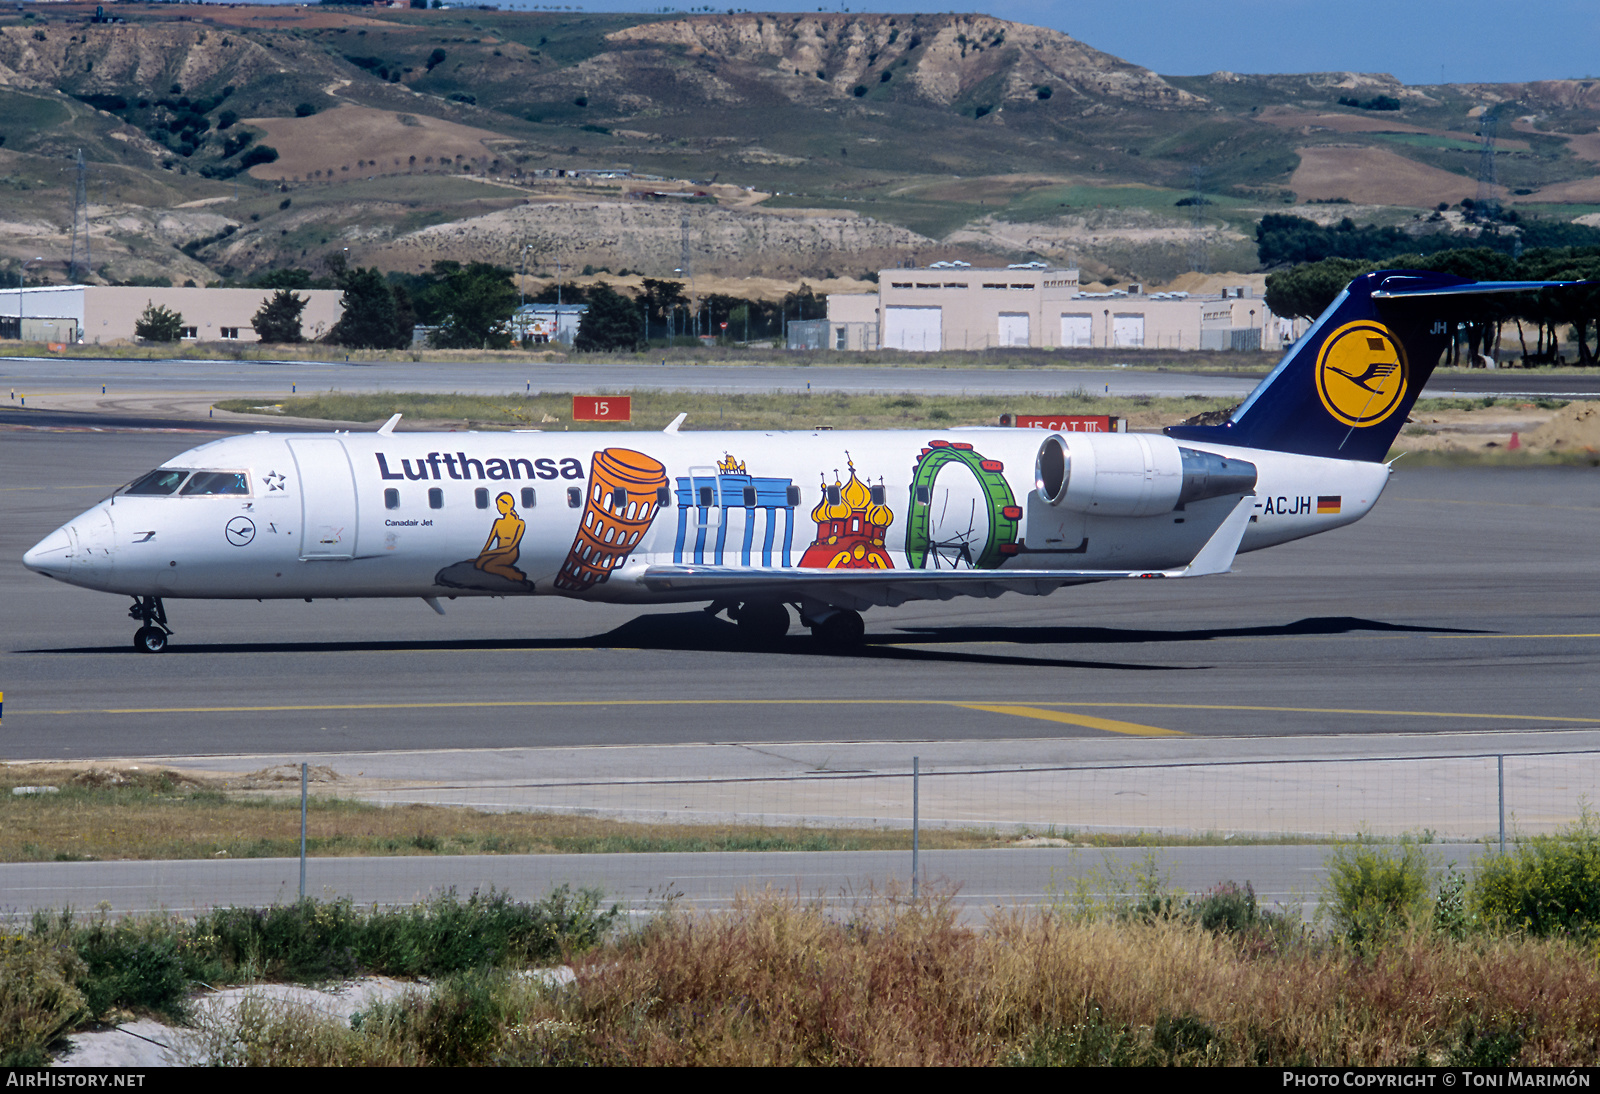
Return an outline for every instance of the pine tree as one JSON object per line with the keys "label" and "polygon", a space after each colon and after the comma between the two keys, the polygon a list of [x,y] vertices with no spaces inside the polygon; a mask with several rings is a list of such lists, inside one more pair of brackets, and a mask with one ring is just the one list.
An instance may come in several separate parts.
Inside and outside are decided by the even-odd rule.
{"label": "pine tree", "polygon": [[253,326],[260,341],[270,343],[298,343],[304,341],[301,326],[302,313],[309,301],[286,289],[280,289],[270,298],[264,298],[263,303],[252,319]]}
{"label": "pine tree", "polygon": [[586,311],[582,317],[573,347],[579,351],[632,350],[641,340],[639,307],[634,301],[602,283],[590,290]]}
{"label": "pine tree", "polygon": [[182,315],[163,306],[157,306],[147,300],[147,306],[135,323],[134,332],[136,337],[146,341],[170,343],[180,341],[184,324]]}

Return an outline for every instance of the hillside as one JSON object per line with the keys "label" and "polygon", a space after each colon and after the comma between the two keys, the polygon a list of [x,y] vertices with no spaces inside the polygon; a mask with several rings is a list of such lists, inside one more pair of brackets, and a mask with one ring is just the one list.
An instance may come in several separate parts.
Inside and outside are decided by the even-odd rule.
{"label": "hillside", "polygon": [[[1254,269],[1253,225],[1266,211],[1403,226],[1418,233],[1460,225],[1431,217],[1434,206],[1478,195],[1485,110],[1496,122],[1493,196],[1530,214],[1570,220],[1600,211],[1600,87],[1594,80],[1411,88],[1378,74],[1160,76],[1057,32],[975,15],[738,14],[682,16],[122,4],[105,6],[124,23],[92,23],[94,6],[71,3],[0,13],[0,271],[70,240],[73,158],[80,147],[90,162],[89,200],[97,277],[210,281],[283,265],[315,267],[333,252],[382,268],[414,270],[442,257],[669,274],[681,265],[685,234],[697,272],[738,276],[858,275],[898,261],[1032,259],[1080,263],[1090,275],[1166,281],[1202,259],[1211,269]],[[572,173],[627,169],[618,179]]]}

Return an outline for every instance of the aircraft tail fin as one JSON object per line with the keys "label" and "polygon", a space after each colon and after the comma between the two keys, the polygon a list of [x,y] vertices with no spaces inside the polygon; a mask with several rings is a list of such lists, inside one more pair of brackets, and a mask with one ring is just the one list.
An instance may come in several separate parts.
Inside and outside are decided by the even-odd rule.
{"label": "aircraft tail fin", "polygon": [[1168,427],[1166,434],[1179,439],[1371,462],[1382,462],[1453,334],[1452,323],[1482,312],[1482,295],[1529,291],[1575,283],[1567,282],[1476,282],[1447,274],[1423,271],[1380,271],[1355,278],[1224,424]]}

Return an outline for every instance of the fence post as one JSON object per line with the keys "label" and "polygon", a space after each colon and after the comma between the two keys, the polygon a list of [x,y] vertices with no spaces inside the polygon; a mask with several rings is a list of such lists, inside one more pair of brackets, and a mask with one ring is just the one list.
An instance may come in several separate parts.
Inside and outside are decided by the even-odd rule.
{"label": "fence post", "polygon": [[306,886],[306,861],[307,795],[308,769],[307,762],[302,762],[301,767],[300,853],[299,874],[299,897],[302,902],[305,898]]}
{"label": "fence post", "polygon": [[920,758],[914,755],[913,763],[912,874],[912,896],[914,901],[918,899],[919,893],[919,826]]}
{"label": "fence post", "polygon": [[1498,796],[1499,838],[1499,850],[1502,855],[1505,853],[1506,833],[1505,814],[1504,755],[1500,753],[1497,758]]}

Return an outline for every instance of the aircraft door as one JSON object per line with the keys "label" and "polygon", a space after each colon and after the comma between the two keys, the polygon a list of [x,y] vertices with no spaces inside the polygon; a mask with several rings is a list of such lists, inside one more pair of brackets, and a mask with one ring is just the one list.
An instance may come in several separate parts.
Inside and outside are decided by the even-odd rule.
{"label": "aircraft door", "polygon": [[355,556],[357,546],[358,504],[353,470],[343,443],[333,438],[296,438],[287,441],[298,470],[302,499],[302,530],[300,557],[305,560],[348,560]]}

